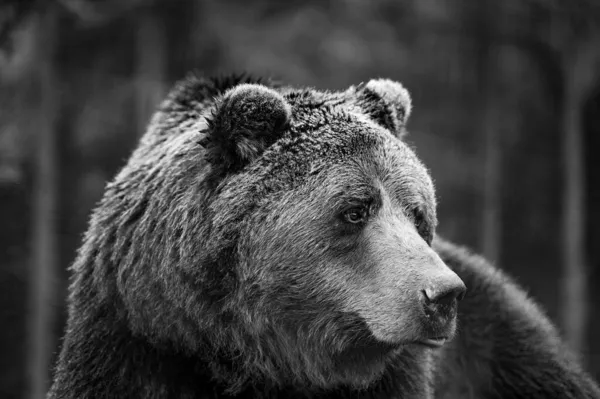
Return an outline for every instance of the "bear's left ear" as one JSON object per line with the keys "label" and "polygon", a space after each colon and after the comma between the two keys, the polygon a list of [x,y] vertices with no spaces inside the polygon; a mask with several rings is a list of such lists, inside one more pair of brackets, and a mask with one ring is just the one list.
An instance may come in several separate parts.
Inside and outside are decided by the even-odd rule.
{"label": "bear's left ear", "polygon": [[405,133],[405,125],[411,113],[412,104],[410,94],[400,83],[386,79],[373,79],[365,84],[361,84],[354,88],[352,95],[356,104],[377,123],[388,129],[398,137],[402,137]]}
{"label": "bear's left ear", "polygon": [[215,169],[224,172],[234,172],[258,157],[263,151],[277,140],[288,126],[291,116],[291,107],[281,94],[270,88],[259,84],[240,84],[227,91],[217,102],[215,110],[211,117],[207,119],[208,125],[207,135],[201,144],[205,146],[207,159]]}

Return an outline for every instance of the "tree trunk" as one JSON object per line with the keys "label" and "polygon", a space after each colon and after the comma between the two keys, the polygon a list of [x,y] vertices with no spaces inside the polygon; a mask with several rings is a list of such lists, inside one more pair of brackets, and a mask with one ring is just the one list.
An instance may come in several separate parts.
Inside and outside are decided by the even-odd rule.
{"label": "tree trunk", "polygon": [[563,210],[562,214],[563,222],[563,294],[562,324],[568,341],[573,349],[579,353],[585,350],[585,335],[588,309],[587,298],[587,269],[585,239],[586,220],[585,193],[585,153],[583,147],[582,107],[588,91],[597,75],[598,52],[590,41],[589,45],[577,46],[574,55],[564,57],[566,76],[563,128],[563,163],[564,171]]}
{"label": "tree trunk", "polygon": [[484,112],[482,127],[484,136],[484,174],[485,178],[484,185],[483,210],[483,254],[491,261],[495,263],[500,263],[501,220],[501,206],[502,202],[501,185],[502,181],[501,166],[502,151],[501,142],[499,138],[499,127],[495,118],[496,112],[493,105],[489,105]]}
{"label": "tree trunk", "polygon": [[56,28],[56,18],[55,11],[48,7],[48,11],[40,17],[40,28],[37,52],[39,69],[40,101],[39,123],[37,125],[37,146],[34,195],[34,210],[32,232],[32,262],[29,293],[30,307],[28,318],[28,397],[32,399],[44,398],[47,390],[51,356],[54,350],[53,324],[55,320],[57,255],[57,167],[55,123],[58,105],[57,88],[54,66],[54,51]]}
{"label": "tree trunk", "polygon": [[145,131],[150,118],[157,106],[165,96],[166,60],[166,32],[164,28],[164,21],[158,16],[156,8],[148,7],[142,10],[137,29],[137,41],[136,45],[137,53],[137,93],[136,97],[137,113],[137,134],[141,136]]}
{"label": "tree trunk", "polygon": [[585,295],[586,288],[585,281],[585,251],[583,234],[585,213],[582,196],[584,192],[582,140],[579,117],[579,99],[572,87],[567,87],[564,109],[563,150],[564,172],[563,207],[563,265],[564,281],[563,292],[564,297],[562,315],[566,336],[573,349],[580,351],[583,345],[582,340],[586,323],[585,316],[586,312]]}
{"label": "tree trunk", "polygon": [[496,115],[500,107],[494,85],[498,78],[499,50],[494,40],[496,27],[495,21],[499,18],[500,6],[487,0],[482,0],[475,6],[471,5],[475,14],[472,18],[475,25],[478,81],[479,117],[477,121],[476,130],[483,135],[482,153],[484,173],[482,211],[482,253],[493,262],[500,262],[500,234],[501,228],[500,219],[502,199],[501,194],[501,176],[500,165],[502,153],[498,122]]}

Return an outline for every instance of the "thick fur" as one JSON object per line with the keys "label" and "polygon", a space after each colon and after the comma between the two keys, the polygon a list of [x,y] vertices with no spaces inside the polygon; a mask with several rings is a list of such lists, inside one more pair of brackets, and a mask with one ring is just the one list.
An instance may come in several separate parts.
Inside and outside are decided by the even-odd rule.
{"label": "thick fur", "polygon": [[[379,79],[335,93],[283,87],[243,77],[214,80],[192,77],[178,84],[163,104],[127,165],[110,184],[92,219],[75,263],[69,299],[69,319],[49,398],[216,398],[223,397],[432,398],[600,398],[600,390],[569,353],[544,314],[509,278],[480,258],[438,238],[428,247],[436,225],[434,189],[426,169],[401,139],[411,108],[409,93],[398,83]],[[453,335],[455,327],[451,310],[439,324],[421,311],[421,292],[431,284],[459,287],[458,275],[469,288],[458,308],[458,336],[438,350],[415,343],[425,335]],[[371,198],[373,218],[360,234],[332,215],[360,196]]]}

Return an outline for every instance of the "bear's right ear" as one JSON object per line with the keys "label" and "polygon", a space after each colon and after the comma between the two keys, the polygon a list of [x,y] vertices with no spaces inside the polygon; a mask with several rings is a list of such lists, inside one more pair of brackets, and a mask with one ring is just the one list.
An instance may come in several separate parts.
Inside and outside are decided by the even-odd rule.
{"label": "bear's right ear", "polygon": [[366,83],[352,88],[350,94],[354,100],[355,105],[357,105],[376,122],[382,126],[388,129],[395,135],[400,138],[405,134],[405,126],[411,112],[412,104],[410,94],[402,84],[388,79],[373,79]]}
{"label": "bear's right ear", "polygon": [[287,127],[291,118],[291,107],[281,94],[265,86],[257,84],[240,84],[227,91],[218,101],[211,117],[207,118],[208,126],[207,135],[201,143],[206,149],[207,160],[217,169],[224,172],[234,172],[258,157],[264,150],[276,141]]}

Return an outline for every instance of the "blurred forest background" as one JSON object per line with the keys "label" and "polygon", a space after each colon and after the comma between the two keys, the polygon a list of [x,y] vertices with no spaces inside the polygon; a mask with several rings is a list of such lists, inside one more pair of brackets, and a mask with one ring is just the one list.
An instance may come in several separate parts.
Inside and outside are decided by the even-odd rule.
{"label": "blurred forest background", "polygon": [[486,255],[489,259],[512,274],[540,302],[596,378],[600,378],[600,231],[600,157],[593,152],[600,151],[600,2],[593,0],[304,0],[230,0],[2,0],[0,9],[0,398],[42,398],[64,328],[68,270],[86,227],[89,213],[102,194],[104,185],[121,167],[144,130],[152,111],[173,83],[194,69],[206,75],[245,71],[275,77],[292,84],[338,89],[378,76],[402,81],[412,93],[415,106],[408,139],[429,167],[439,190],[440,234]]}

